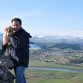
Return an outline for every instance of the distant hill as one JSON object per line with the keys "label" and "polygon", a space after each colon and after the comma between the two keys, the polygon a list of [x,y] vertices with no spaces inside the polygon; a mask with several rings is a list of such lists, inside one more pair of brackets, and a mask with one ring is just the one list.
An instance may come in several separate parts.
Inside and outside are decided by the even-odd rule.
{"label": "distant hill", "polygon": [[75,44],[72,44],[68,43],[70,44],[62,43],[58,43],[60,44],[56,44],[50,47],[51,48],[56,48],[54,47],[61,49],[65,49],[70,48],[74,50],[81,50],[81,47],[79,45]]}
{"label": "distant hill", "polygon": [[34,37],[30,40],[33,41],[35,43],[40,43],[38,42],[43,43],[70,43],[79,44],[83,44],[83,38],[77,37],[66,36],[62,37],[63,36],[45,36],[41,37]]}
{"label": "distant hill", "polygon": [[61,49],[65,49],[69,48],[75,50],[82,50],[83,48],[83,38],[77,37],[72,37],[68,36],[64,37],[56,36],[46,36],[42,37],[33,37],[30,41],[34,42],[36,44],[42,48],[45,49],[57,48]]}

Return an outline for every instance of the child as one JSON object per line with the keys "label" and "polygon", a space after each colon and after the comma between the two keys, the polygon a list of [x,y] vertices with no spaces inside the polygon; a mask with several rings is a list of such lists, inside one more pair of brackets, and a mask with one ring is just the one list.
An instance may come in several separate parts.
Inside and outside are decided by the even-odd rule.
{"label": "child", "polygon": [[11,59],[11,57],[17,61],[19,61],[18,57],[14,55],[17,53],[16,52],[15,48],[17,48],[17,39],[14,35],[14,37],[12,36],[13,34],[13,29],[11,26],[7,27],[6,27],[4,31],[3,39],[3,43],[4,45],[4,40],[7,38],[9,41],[7,45],[6,44],[6,48],[4,54],[7,58],[8,61],[8,57],[10,61]]}

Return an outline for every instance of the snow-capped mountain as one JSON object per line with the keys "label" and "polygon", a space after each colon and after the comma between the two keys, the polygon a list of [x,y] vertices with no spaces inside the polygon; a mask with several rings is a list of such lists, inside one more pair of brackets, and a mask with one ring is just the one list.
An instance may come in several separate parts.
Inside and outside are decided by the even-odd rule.
{"label": "snow-capped mountain", "polygon": [[42,42],[47,43],[83,43],[83,38],[82,37],[78,37],[68,36],[54,35],[41,35],[43,36],[39,35],[35,35],[37,36],[32,36],[34,37],[30,40],[36,42],[40,42],[44,43]]}

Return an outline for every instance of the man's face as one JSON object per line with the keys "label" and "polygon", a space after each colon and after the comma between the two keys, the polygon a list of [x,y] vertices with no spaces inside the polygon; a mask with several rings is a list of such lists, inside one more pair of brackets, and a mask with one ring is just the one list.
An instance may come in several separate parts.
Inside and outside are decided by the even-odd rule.
{"label": "man's face", "polygon": [[13,21],[12,24],[13,28],[15,32],[19,30],[21,27],[20,23],[17,21]]}

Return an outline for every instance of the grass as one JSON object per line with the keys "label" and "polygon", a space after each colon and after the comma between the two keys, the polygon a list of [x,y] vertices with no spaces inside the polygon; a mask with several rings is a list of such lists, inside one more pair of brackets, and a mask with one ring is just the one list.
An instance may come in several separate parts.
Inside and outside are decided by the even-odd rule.
{"label": "grass", "polygon": [[26,78],[28,79],[25,79],[29,82],[27,83],[83,83],[83,73],[75,73],[67,72],[63,71],[65,72],[61,71],[51,71],[39,70],[35,70],[27,69],[26,72]]}
{"label": "grass", "polygon": [[[58,71],[44,70],[38,70],[30,69],[28,68],[25,73],[26,77],[26,79],[27,83],[83,83],[83,73],[77,73],[65,71]],[[51,67],[55,68],[53,67],[58,68],[68,68],[79,69],[83,69],[83,67],[69,66],[58,64],[57,64],[50,62],[51,63],[47,62],[49,63],[43,61],[33,60],[35,61],[30,61],[30,62],[29,66],[44,67]]]}
{"label": "grass", "polygon": [[29,63],[29,66],[42,67],[57,68],[64,68],[77,69],[83,69],[83,67],[79,66],[72,66],[66,65],[58,64],[54,62],[48,62],[35,60],[31,60]]}
{"label": "grass", "polygon": [[[77,73],[65,71],[51,71],[47,70],[49,71],[45,70],[37,70],[27,69],[26,72],[26,76],[28,83],[83,83],[83,73]],[[33,60],[35,61],[30,61],[30,65],[29,63],[30,66],[42,67],[46,67],[61,68],[66,68],[79,69],[83,69],[83,67],[75,66],[69,66],[58,64],[52,62],[48,62],[48,63],[43,61]]]}

